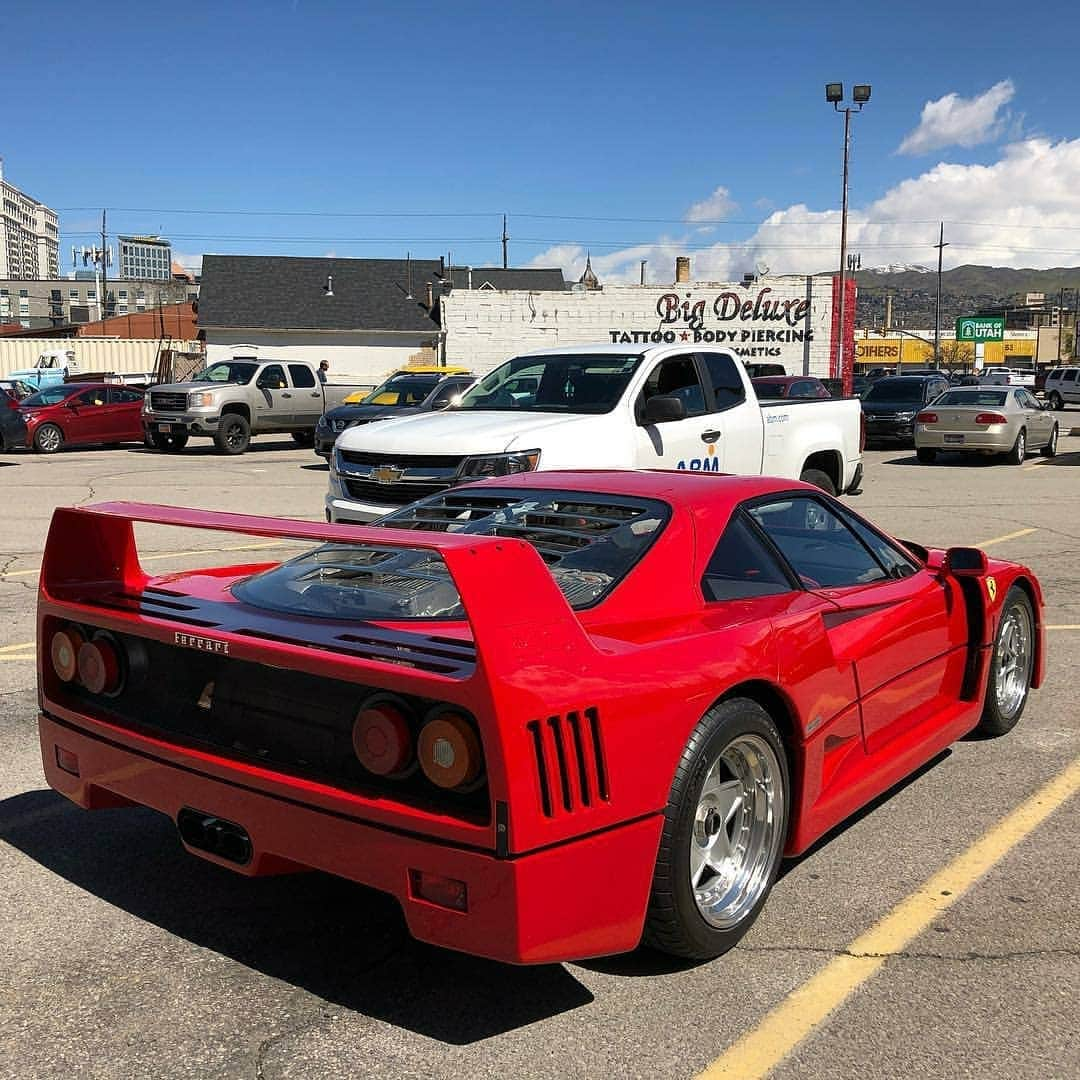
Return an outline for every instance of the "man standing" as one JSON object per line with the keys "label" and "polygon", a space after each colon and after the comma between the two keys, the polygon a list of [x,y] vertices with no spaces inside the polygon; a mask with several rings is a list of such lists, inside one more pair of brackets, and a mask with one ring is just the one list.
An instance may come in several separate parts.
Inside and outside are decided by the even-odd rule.
{"label": "man standing", "polygon": [[318,376],[321,383],[325,384],[327,381],[327,375],[329,368],[329,364],[328,360],[324,359],[320,361],[318,372]]}

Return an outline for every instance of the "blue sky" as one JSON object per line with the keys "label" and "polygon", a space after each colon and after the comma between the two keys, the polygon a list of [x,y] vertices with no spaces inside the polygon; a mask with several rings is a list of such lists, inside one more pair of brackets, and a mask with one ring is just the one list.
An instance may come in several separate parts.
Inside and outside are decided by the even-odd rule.
{"label": "blue sky", "polygon": [[71,243],[88,243],[106,205],[112,231],[161,232],[188,258],[211,252],[435,257],[452,251],[455,263],[497,264],[502,212],[509,214],[512,263],[560,265],[577,274],[588,250],[603,278],[636,277],[643,257],[656,280],[668,280],[675,253],[689,251],[696,275],[733,276],[757,262],[781,272],[826,269],[836,260],[842,123],[822,99],[825,81],[871,82],[873,99],[852,125],[852,242],[864,264],[932,261],[937,218],[946,219],[947,264],[1080,265],[1080,121],[1075,86],[1080,30],[1076,4],[1043,2],[1030,20],[1012,3],[847,4],[833,12],[817,5],[648,4],[340,3],[267,0],[263,3],[104,4],[100,20],[82,3],[15,4],[4,16],[9,94],[0,140],[6,178],[60,211],[65,268]]}

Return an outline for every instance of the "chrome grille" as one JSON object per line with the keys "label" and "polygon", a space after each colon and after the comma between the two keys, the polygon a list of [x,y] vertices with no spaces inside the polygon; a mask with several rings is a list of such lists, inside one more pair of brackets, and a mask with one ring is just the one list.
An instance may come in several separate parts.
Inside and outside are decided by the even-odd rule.
{"label": "chrome grille", "polygon": [[154,410],[169,411],[184,411],[187,406],[187,395],[183,392],[173,392],[151,391],[150,397],[151,401],[151,406]]}

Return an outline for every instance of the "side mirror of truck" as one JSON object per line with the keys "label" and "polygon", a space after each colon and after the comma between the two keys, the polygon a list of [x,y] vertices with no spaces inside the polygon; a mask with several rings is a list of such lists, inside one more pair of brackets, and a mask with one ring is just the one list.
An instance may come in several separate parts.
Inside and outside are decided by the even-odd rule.
{"label": "side mirror of truck", "polygon": [[644,410],[644,425],[652,425],[680,420],[686,418],[686,410],[684,402],[678,397],[671,395],[654,395],[646,400]]}

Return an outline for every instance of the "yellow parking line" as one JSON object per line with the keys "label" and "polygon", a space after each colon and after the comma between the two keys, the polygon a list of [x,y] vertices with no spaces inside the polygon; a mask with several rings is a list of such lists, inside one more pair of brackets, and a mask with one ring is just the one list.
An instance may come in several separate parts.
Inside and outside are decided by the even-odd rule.
{"label": "yellow parking line", "polygon": [[1039,531],[1035,528],[1026,528],[978,542],[973,546],[981,548],[1021,537]]}
{"label": "yellow parking line", "polygon": [[1080,757],[1076,758],[1060,773],[999,822],[938,873],[894,907],[890,913],[791,994],[750,1031],[699,1074],[698,1080],[758,1080],[766,1075],[846,1001],[849,996],[929,926],[936,917],[952,905],[1051,814],[1080,790]]}
{"label": "yellow parking line", "polygon": [[1046,631],[1076,630],[1080,630],[1080,624],[1053,624],[1045,626]]}
{"label": "yellow parking line", "polygon": [[1044,467],[1050,463],[1046,460],[1035,460],[1035,461],[1027,463],[1020,468],[1027,470],[1040,467]]}
{"label": "yellow parking line", "polygon": [[0,654],[15,652],[23,652],[29,649],[32,649],[36,646],[34,640],[29,642],[7,645],[0,648]]}
{"label": "yellow parking line", "polygon": [[32,662],[36,660],[36,654],[32,653],[27,654],[11,654],[0,656],[0,662],[6,662],[21,661]]}

